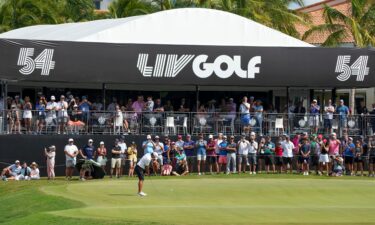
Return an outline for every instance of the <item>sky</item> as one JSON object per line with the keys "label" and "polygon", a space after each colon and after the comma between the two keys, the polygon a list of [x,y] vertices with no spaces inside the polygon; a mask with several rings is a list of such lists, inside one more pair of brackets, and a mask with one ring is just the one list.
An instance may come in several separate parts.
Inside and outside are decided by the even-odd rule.
{"label": "sky", "polygon": [[[304,2],[305,6],[313,4],[318,2],[322,2],[324,0],[304,0]],[[296,4],[291,4],[289,7],[289,8],[294,9],[300,7]]]}

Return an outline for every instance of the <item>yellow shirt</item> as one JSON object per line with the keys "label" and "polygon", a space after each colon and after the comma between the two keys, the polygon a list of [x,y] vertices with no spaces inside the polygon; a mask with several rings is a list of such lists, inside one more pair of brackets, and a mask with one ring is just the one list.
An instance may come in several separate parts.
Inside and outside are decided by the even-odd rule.
{"label": "yellow shirt", "polygon": [[128,159],[133,161],[136,162],[137,160],[137,150],[135,148],[131,147],[129,147],[127,151],[128,157]]}

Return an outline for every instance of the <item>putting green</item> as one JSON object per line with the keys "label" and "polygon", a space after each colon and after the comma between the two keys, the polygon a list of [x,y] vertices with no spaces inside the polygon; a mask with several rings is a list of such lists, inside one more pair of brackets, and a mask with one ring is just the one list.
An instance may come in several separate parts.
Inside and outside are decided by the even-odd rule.
{"label": "putting green", "polygon": [[204,179],[162,179],[146,178],[144,190],[149,196],[141,198],[136,195],[137,180],[112,180],[94,181],[55,186],[46,186],[41,189],[46,193],[84,202],[87,207],[49,212],[55,215],[76,218],[87,218],[134,222],[158,223],[163,224],[375,224],[375,181],[364,179],[359,180],[327,179],[264,179],[260,178]]}

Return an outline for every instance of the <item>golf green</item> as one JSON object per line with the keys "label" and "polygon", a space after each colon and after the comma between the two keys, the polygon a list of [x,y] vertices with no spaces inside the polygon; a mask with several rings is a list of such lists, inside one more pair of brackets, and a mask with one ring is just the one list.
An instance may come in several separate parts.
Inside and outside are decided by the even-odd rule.
{"label": "golf green", "polygon": [[146,178],[144,190],[148,195],[147,197],[140,197],[136,195],[137,183],[135,179],[108,180],[81,182],[73,182],[62,185],[45,185],[41,187],[42,192],[48,195],[57,196],[85,203],[82,207],[47,212],[53,216],[110,221],[120,221],[125,223],[160,224],[375,224],[375,179],[345,179],[275,178],[256,178],[252,177],[228,178],[220,178],[196,179],[174,178],[165,179],[155,178]]}

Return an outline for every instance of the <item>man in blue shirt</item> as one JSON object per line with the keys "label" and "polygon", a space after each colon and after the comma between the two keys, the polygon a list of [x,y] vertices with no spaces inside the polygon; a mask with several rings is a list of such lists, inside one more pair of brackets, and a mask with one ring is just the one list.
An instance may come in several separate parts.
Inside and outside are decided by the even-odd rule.
{"label": "man in blue shirt", "polygon": [[227,148],[228,144],[227,140],[227,136],[223,136],[223,140],[219,145],[219,151],[220,149],[219,156],[219,172],[221,169],[223,165],[224,167],[225,168],[221,171],[226,171],[227,157]]}
{"label": "man in blue shirt", "polygon": [[147,140],[142,143],[142,147],[144,150],[144,154],[151,153],[153,153],[155,148],[156,147],[154,141],[153,143],[151,135],[147,135]]}
{"label": "man in blue shirt", "polygon": [[339,113],[339,125],[342,130],[343,128],[344,133],[346,133],[347,121],[347,116],[348,116],[350,112],[348,107],[344,104],[344,100],[342,98],[340,101],[340,105],[337,107],[336,112],[338,115]]}
{"label": "man in blue shirt", "polygon": [[16,160],[15,163],[3,169],[1,176],[3,181],[7,181],[9,177],[9,179],[15,179],[20,173],[22,168],[19,160]]}
{"label": "man in blue shirt", "polygon": [[344,158],[345,166],[347,170],[347,175],[354,175],[353,170],[354,154],[355,146],[353,142],[353,138],[352,137],[348,137],[348,142],[347,140],[346,145],[343,146],[344,150]]}
{"label": "man in blue shirt", "polygon": [[[83,147],[79,152],[83,159],[88,160],[93,160],[91,159],[95,158],[95,149],[93,145],[93,141],[94,140],[90,139],[88,140],[88,144]],[[83,181],[85,180],[85,176],[86,170],[87,169],[81,168],[80,173],[80,180]]]}
{"label": "man in blue shirt", "polygon": [[194,150],[195,142],[191,140],[191,136],[189,135],[187,135],[186,140],[183,145],[184,153],[186,154],[187,160],[187,164],[190,172],[191,170],[192,172],[192,168],[194,156]]}

